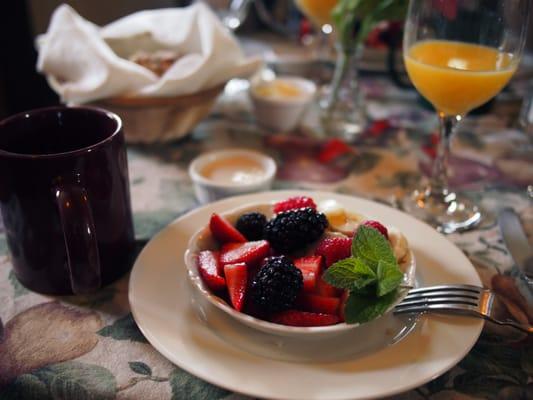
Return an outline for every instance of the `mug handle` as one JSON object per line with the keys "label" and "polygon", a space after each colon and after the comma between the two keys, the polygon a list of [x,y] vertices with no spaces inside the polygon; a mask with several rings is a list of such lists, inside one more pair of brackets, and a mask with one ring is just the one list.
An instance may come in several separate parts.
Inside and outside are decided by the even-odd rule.
{"label": "mug handle", "polygon": [[94,222],[86,190],[82,186],[62,182],[55,186],[54,193],[59,211],[67,255],[67,260],[72,290],[74,294],[83,294],[93,292],[101,286],[101,271]]}

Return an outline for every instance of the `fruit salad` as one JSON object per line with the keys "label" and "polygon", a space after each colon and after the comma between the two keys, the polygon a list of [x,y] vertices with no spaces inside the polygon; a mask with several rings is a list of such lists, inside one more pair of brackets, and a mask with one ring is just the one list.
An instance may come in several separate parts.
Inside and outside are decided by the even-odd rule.
{"label": "fruit salad", "polygon": [[334,325],[340,323],[363,323],[378,317],[389,309],[401,288],[407,266],[412,260],[406,239],[398,230],[345,209],[333,199],[317,203],[310,197],[301,196],[282,200],[268,207],[269,212],[265,212],[265,207],[241,213],[233,223],[219,214],[212,214],[209,223],[209,231],[213,241],[212,248],[200,251],[196,255],[197,268],[204,283],[213,293],[222,298],[236,310],[277,324],[305,327]]}

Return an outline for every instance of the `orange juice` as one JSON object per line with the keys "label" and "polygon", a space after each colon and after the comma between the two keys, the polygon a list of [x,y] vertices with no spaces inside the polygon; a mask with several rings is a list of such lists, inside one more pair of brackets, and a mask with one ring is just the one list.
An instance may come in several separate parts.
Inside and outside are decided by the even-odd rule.
{"label": "orange juice", "polygon": [[337,4],[337,0],[296,0],[296,3],[300,9],[306,16],[310,18],[315,25],[320,26],[327,24],[331,24],[331,13],[333,9]]}
{"label": "orange juice", "polygon": [[413,45],[404,57],[405,64],[410,78],[417,89],[440,112],[450,115],[463,115],[474,108],[485,103],[498,93],[508,82],[516,69],[516,65],[511,54],[500,52],[495,49],[479,45],[450,41],[428,40]]}

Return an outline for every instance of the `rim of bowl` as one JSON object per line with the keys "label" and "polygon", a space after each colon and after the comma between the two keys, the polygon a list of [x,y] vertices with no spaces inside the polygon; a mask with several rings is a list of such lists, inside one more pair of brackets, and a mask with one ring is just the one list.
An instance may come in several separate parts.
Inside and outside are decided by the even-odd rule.
{"label": "rim of bowl", "polygon": [[[315,83],[308,79],[296,76],[285,75],[277,77],[272,80],[264,80],[251,84],[249,91],[251,97],[255,100],[276,105],[299,105],[309,103],[317,92],[317,87]],[[305,91],[305,96],[301,96],[294,98],[270,98],[256,94],[255,89],[261,86],[268,84],[276,80],[293,83]]]}
{"label": "rim of bowl", "polygon": [[[188,170],[192,181],[209,187],[222,189],[227,188],[251,188],[260,186],[273,179],[277,171],[277,166],[273,158],[262,153],[252,150],[235,148],[222,150],[206,152],[195,158],[191,163]],[[207,164],[217,160],[230,158],[238,156],[260,162],[265,171],[265,175],[255,181],[248,183],[219,183],[203,176],[199,171]]]}
{"label": "rim of bowl", "polygon": [[[199,229],[191,238],[188,243],[186,251],[184,255],[184,259],[188,272],[188,277],[191,282],[207,299],[211,304],[235,318],[251,326],[255,325],[261,327],[265,330],[274,331],[286,334],[305,334],[340,333],[354,329],[363,324],[349,324],[342,322],[334,325],[313,327],[299,327],[283,325],[263,320],[238,311],[231,307],[226,301],[210,291],[204,283],[197,269],[196,260],[197,250],[190,249],[195,245],[202,234],[208,233],[209,229],[208,224]],[[268,205],[272,205],[276,202],[272,201],[268,203],[252,203],[231,209],[219,215],[223,216],[227,216],[247,211],[255,207],[264,207]],[[409,253],[410,263],[409,270],[413,277],[416,270],[416,261],[412,251],[409,247]],[[402,300],[406,293],[394,302],[396,304]],[[379,318],[392,312],[392,306],[389,311],[377,318]]]}

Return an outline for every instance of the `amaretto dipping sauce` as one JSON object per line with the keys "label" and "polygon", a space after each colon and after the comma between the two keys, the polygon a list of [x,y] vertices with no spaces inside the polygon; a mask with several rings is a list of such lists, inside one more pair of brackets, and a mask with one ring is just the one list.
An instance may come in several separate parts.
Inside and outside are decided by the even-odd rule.
{"label": "amaretto dipping sauce", "polygon": [[236,156],[231,158],[224,158],[213,161],[206,165],[200,170],[200,174],[209,180],[223,184],[249,184],[260,180],[264,178],[266,174],[266,171],[261,163],[250,158]]}

